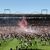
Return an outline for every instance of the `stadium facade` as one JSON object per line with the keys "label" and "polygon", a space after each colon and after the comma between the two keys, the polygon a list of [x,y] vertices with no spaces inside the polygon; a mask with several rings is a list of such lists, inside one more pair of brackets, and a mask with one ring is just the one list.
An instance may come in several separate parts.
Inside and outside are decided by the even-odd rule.
{"label": "stadium facade", "polygon": [[24,18],[22,17],[26,17],[27,21],[32,24],[34,23],[34,25],[40,25],[38,26],[42,25],[43,26],[44,25],[49,26],[50,24],[50,14],[0,14],[0,26],[3,26],[1,25],[5,26],[12,25],[10,26],[17,25],[17,22],[18,20]]}

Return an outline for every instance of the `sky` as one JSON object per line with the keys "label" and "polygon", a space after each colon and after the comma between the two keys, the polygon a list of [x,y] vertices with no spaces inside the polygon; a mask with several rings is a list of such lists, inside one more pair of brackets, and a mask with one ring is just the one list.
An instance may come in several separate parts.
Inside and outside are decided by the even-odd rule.
{"label": "sky", "polygon": [[0,0],[0,12],[4,12],[4,9],[10,9],[12,13],[13,12],[17,13],[22,12],[27,12],[36,13],[40,13],[41,11],[41,9],[48,9],[48,12],[50,12],[50,0]]}

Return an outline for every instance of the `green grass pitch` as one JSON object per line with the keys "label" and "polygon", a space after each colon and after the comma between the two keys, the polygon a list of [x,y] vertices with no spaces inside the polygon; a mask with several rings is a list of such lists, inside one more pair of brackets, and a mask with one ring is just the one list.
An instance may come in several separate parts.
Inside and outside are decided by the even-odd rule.
{"label": "green grass pitch", "polygon": [[[22,43],[20,39],[14,38],[13,40],[11,37],[10,39],[6,39],[6,40],[0,40],[0,50],[10,50],[11,47],[13,50],[16,50],[16,46],[18,46],[18,48],[21,48],[21,46],[25,48],[28,46],[29,49],[32,48],[32,49],[50,50],[50,44],[49,43],[50,43],[50,41],[49,42],[48,41],[47,42],[46,41],[42,41],[41,43],[40,39],[34,39],[34,40],[31,40],[32,45],[29,44],[29,41],[26,40],[26,39],[22,39]],[[26,41],[25,40],[26,40]],[[25,41],[25,42],[24,41]]]}

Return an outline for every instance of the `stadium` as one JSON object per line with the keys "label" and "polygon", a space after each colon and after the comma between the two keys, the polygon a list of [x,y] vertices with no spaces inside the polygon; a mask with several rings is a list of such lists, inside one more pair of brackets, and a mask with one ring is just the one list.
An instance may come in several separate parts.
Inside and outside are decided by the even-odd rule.
{"label": "stadium", "polygon": [[21,14],[20,13],[18,14],[17,14],[13,13],[15,14],[11,13],[0,13],[0,50],[50,50],[50,14],[41,14],[43,13],[39,14],[30,14],[32,13],[28,14],[23,14],[25,13]]}

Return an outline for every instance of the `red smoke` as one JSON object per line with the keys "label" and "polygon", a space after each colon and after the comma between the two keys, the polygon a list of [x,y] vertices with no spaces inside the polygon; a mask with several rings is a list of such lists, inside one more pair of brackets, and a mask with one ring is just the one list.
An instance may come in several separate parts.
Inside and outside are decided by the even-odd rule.
{"label": "red smoke", "polygon": [[24,28],[26,28],[28,24],[26,18],[24,16],[20,22],[19,20],[19,27]]}

